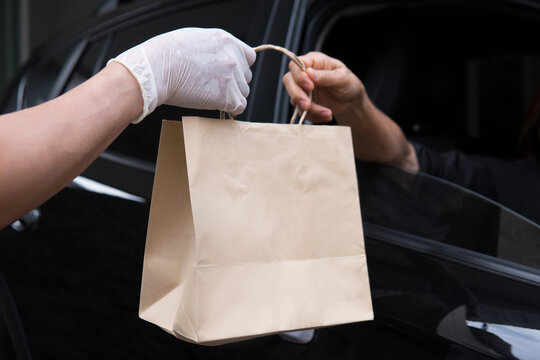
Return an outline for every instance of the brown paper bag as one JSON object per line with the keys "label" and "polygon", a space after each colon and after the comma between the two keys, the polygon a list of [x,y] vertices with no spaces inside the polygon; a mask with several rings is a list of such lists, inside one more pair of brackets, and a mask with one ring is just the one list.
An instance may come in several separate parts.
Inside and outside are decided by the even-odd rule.
{"label": "brown paper bag", "polygon": [[163,121],[150,214],[144,263],[140,309],[140,317],[157,325],[180,339],[201,344],[214,345],[277,332],[326,326],[373,319],[351,135],[349,127],[251,123],[238,121],[188,117],[181,122]]}

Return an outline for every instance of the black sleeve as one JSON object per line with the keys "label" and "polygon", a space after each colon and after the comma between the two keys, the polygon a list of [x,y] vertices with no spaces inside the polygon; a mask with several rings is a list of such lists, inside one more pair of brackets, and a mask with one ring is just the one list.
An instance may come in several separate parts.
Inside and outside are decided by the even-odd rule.
{"label": "black sleeve", "polygon": [[449,181],[474,191],[497,201],[497,193],[496,186],[493,175],[493,169],[492,165],[488,159],[480,156],[471,156],[459,151],[451,151],[440,153],[429,149],[417,143],[413,143],[417,156],[421,172],[435,176]]}
{"label": "black sleeve", "polygon": [[526,158],[510,160],[474,155],[468,155],[459,151],[451,151],[440,153],[429,149],[419,144],[413,143],[418,159],[421,172],[438,177],[462,186],[491,199],[539,224],[540,224],[540,161],[533,158]]}

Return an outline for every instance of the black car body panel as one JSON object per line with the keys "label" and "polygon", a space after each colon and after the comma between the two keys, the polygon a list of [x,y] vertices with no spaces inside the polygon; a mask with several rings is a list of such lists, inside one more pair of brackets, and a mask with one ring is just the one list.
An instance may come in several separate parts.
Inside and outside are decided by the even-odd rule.
{"label": "black car body panel", "polygon": [[[332,359],[467,359],[506,358],[535,359],[540,351],[540,257],[538,225],[492,201],[453,184],[423,174],[413,175],[388,167],[357,163],[375,321],[319,329],[313,341],[305,345],[287,343],[275,335],[212,348],[184,343],[138,318],[138,301],[147,222],[161,119],[179,120],[186,115],[217,116],[213,113],[162,106],[140,124],[131,126],[74,183],[40,207],[37,217],[29,218],[0,231],[0,270],[8,285],[1,287],[0,358],[73,358]],[[269,42],[299,53],[320,49],[345,61],[363,80],[376,105],[396,119],[411,139],[440,150],[455,148],[478,153],[511,158],[516,156],[507,135],[520,127],[508,118],[521,118],[539,75],[540,44],[536,39],[540,21],[540,7],[537,1],[322,1],[295,0],[265,1],[210,1],[157,2],[93,20],[78,33],[66,34],[43,49],[23,68],[3,98],[3,113],[42,103],[66,91],[98,72],[112,56],[156,34],[184,26],[222,27],[253,46]],[[247,108],[240,120],[284,123],[290,116],[289,100],[280,82],[289,61],[281,55],[266,52],[258,54]],[[502,96],[489,89],[502,79],[506,79]],[[508,100],[509,106],[500,106],[500,96]]]}

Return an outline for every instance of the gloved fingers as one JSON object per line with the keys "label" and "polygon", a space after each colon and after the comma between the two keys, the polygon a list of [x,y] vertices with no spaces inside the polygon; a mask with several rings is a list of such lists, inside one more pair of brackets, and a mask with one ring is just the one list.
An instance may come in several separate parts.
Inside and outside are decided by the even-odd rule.
{"label": "gloved fingers", "polygon": [[223,53],[228,57],[226,69],[223,73],[226,96],[225,108],[218,110],[230,112],[236,115],[242,112],[245,108],[247,103],[246,98],[249,94],[250,90],[248,84],[251,80],[252,76],[249,66],[250,59],[246,57],[246,49],[247,45],[236,39],[231,43],[227,44],[223,49]]}
{"label": "gloved fingers", "polygon": [[236,39],[236,41],[233,46],[227,46],[225,51],[232,57],[233,69],[233,76],[239,81],[243,81],[247,84],[249,84],[252,78],[252,73],[250,67],[254,63],[254,58],[251,58],[253,54],[255,54],[254,50],[248,46],[244,43]]}
{"label": "gloved fingers", "polygon": [[240,98],[239,104],[231,110],[226,110],[229,112],[233,115],[235,116],[240,114],[243,113],[247,105],[247,100],[244,98]]}
{"label": "gloved fingers", "polygon": [[254,63],[256,60],[256,53],[253,49],[253,48],[246,44],[242,42],[241,43],[241,47],[243,51],[245,57],[248,63],[249,67],[251,67]]}
{"label": "gloved fingers", "polygon": [[225,99],[226,99],[224,106],[224,108],[218,110],[228,112],[234,115],[238,115],[242,113],[245,109],[247,105],[247,100],[241,93],[239,88],[238,88],[236,83],[231,84],[231,88],[227,91]]}
{"label": "gloved fingers", "polygon": [[[239,66],[234,66],[231,70],[232,74],[232,78],[238,90],[243,97],[247,97],[249,94],[249,86],[248,84],[251,80],[251,72],[249,67]],[[234,85],[233,83],[229,85]]]}
{"label": "gloved fingers", "polygon": [[246,68],[242,68],[243,72],[243,74],[245,82],[249,84],[251,82],[252,78],[252,72],[250,68],[248,67]]}
{"label": "gloved fingers", "polygon": [[237,89],[238,87],[240,94],[243,96],[241,97],[247,98],[250,92],[250,89],[248,84],[244,81],[238,81],[237,84]]}
{"label": "gloved fingers", "polygon": [[256,59],[256,53],[253,48],[226,31],[221,29],[217,29],[222,33],[227,44],[233,45],[234,49],[239,51],[237,59],[244,59],[247,63],[247,68],[251,67],[254,63]]}

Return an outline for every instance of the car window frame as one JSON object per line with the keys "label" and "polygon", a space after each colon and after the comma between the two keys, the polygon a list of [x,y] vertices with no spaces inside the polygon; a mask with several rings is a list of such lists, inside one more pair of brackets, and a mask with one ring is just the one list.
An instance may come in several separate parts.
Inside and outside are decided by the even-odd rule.
{"label": "car window frame", "polygon": [[[517,281],[540,287],[540,269],[527,266],[516,262],[449,244],[443,243],[412,234],[382,226],[364,222],[365,237],[406,248],[446,260]],[[387,1],[383,3],[370,2],[360,3],[353,1],[344,0],[328,4],[323,1],[312,1],[306,10],[308,14],[299,31],[302,43],[297,47],[302,54],[312,51],[320,51],[324,37],[329,30],[342,14],[352,11],[356,14],[365,14],[381,11],[396,6],[406,6],[406,4],[392,1]],[[435,177],[428,174],[422,174],[442,183],[458,188],[511,214],[536,226],[540,225],[497,202],[482,195],[446,180]]]}

